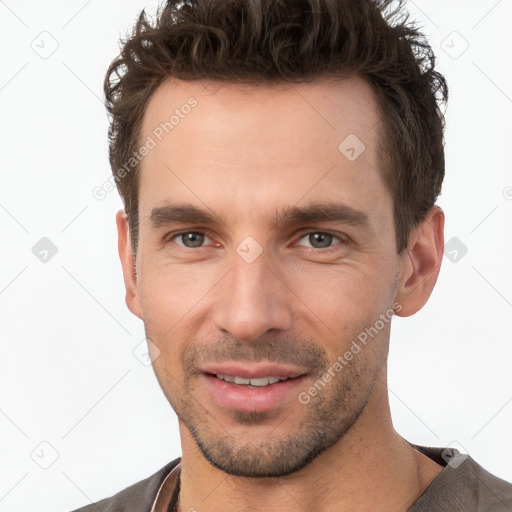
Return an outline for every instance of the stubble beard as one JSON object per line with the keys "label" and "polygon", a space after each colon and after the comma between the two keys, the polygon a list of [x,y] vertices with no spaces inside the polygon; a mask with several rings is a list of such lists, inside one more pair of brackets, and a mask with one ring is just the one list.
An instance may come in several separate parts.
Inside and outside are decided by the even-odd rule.
{"label": "stubble beard", "polygon": [[[288,417],[297,415],[284,413],[283,418],[273,431],[267,432],[272,413],[231,411],[231,422],[236,425],[237,435],[211,413],[209,404],[202,404],[193,397],[192,376],[185,379],[185,392],[180,400],[166,395],[183,425],[187,428],[205,459],[213,466],[230,475],[257,478],[281,477],[298,471],[306,466],[323,452],[337,443],[355,423],[367,404],[376,383],[380,369],[386,361],[371,360],[370,354],[358,354],[359,358],[352,361],[314,396],[308,404],[296,402],[299,412],[305,411],[300,421],[292,420],[286,434],[275,432],[286,424]],[[307,349],[293,351],[315,368],[311,378],[301,391],[306,390],[326,373],[331,364],[323,350],[309,345]],[[197,359],[197,351],[191,356],[184,359],[185,376]],[[250,351],[244,350],[231,352],[231,356],[244,354],[245,360],[254,360]],[[257,434],[258,425],[267,433],[263,436]],[[276,361],[284,362],[281,350]],[[239,427],[246,426],[246,430]]]}

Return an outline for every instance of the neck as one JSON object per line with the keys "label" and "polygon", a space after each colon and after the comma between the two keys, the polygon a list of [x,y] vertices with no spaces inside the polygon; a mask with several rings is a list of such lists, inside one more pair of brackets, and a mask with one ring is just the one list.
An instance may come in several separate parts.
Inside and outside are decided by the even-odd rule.
{"label": "neck", "polygon": [[277,510],[284,512],[301,510],[329,512],[352,511],[392,512],[408,510],[443,468],[417,451],[392,428],[387,389],[385,368],[364,409],[352,426],[335,445],[326,450],[304,468],[287,476],[274,478],[245,478],[229,475],[213,467],[205,460],[186,427],[180,424],[182,444],[182,463],[180,501],[180,511],[197,510],[208,512],[222,510],[228,512]]}

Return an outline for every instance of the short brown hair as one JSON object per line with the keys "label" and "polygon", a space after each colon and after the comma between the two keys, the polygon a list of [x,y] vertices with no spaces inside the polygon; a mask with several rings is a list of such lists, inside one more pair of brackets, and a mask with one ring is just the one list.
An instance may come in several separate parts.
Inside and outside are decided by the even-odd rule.
{"label": "short brown hair", "polygon": [[391,0],[168,0],[159,10],[153,23],[141,12],[131,35],[123,44],[121,52],[109,67],[104,84],[106,104],[110,117],[110,162],[128,217],[133,250],[136,255],[138,232],[138,186],[139,164],[130,172],[118,173],[138,148],[143,115],[151,95],[166,78],[219,80],[235,83],[262,84],[276,82],[300,83],[323,77],[342,77],[354,72],[366,79],[377,91],[384,127],[382,170],[384,179],[393,199],[395,228],[398,254],[407,247],[410,233],[425,217],[439,195],[444,176],[443,115],[439,106],[447,100],[448,92],[445,78],[436,71],[433,52],[423,36],[408,20],[400,0],[394,9]]}

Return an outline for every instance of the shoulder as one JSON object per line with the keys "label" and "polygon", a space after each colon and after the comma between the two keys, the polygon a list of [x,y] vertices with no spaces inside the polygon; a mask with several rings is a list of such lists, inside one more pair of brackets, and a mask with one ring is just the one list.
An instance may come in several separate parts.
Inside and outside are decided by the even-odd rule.
{"label": "shoulder", "polygon": [[508,512],[512,511],[512,484],[490,473],[477,463],[477,462],[470,458],[470,462],[475,484],[474,484],[478,498],[478,511],[499,512]]}
{"label": "shoulder", "polygon": [[116,494],[110,497],[75,510],[75,512],[149,512],[151,509],[161,485],[170,471],[176,467],[181,459],[176,459],[165,466],[149,477],[130,486]]}
{"label": "shoulder", "polygon": [[410,512],[430,511],[429,512],[437,511],[492,512],[512,512],[512,484],[495,476],[486,470],[467,454],[461,454],[458,450],[451,448],[431,448],[415,446],[420,451],[445,467],[434,480],[410,510]]}

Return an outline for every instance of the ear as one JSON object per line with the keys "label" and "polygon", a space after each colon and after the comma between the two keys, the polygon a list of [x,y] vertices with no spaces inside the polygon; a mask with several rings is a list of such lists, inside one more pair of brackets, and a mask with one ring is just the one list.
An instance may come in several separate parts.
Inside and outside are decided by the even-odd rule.
{"label": "ear", "polygon": [[400,311],[395,310],[396,314],[404,317],[412,315],[421,309],[425,304],[430,296],[438,277],[443,256],[444,244],[444,213],[440,207],[434,205],[424,220],[411,234],[408,246],[401,258],[401,268],[396,297],[395,301],[402,306]]}
{"label": "ear", "polygon": [[126,292],[126,303],[130,311],[139,318],[143,318],[140,298],[137,286],[137,279],[135,263],[130,240],[129,227],[128,218],[124,210],[119,210],[116,215],[116,220],[118,232],[118,249],[123,271],[124,280]]}

